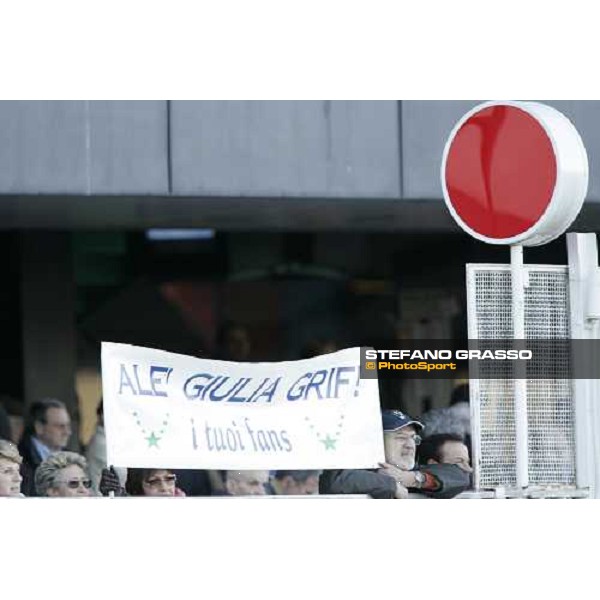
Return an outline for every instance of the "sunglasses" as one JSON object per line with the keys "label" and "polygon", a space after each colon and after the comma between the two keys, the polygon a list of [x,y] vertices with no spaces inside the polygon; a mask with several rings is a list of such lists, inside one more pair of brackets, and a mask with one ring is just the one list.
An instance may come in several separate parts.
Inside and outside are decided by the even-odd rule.
{"label": "sunglasses", "polygon": [[84,488],[88,489],[91,488],[91,480],[89,479],[85,479],[83,480],[70,480],[63,482],[56,482],[58,483],[62,483],[67,487],[71,489],[77,489],[81,484]]}
{"label": "sunglasses", "polygon": [[174,485],[176,481],[176,475],[168,475],[163,478],[153,478],[149,479],[144,482],[147,485],[151,487],[156,487],[163,483],[170,485]]}

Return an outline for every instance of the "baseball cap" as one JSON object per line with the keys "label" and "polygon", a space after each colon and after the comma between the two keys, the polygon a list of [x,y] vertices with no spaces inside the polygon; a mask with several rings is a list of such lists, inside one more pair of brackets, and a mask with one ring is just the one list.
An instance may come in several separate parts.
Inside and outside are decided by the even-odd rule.
{"label": "baseball cap", "polygon": [[383,431],[395,431],[409,425],[415,425],[419,431],[424,430],[424,425],[420,422],[416,420],[399,410],[383,410],[382,415]]}

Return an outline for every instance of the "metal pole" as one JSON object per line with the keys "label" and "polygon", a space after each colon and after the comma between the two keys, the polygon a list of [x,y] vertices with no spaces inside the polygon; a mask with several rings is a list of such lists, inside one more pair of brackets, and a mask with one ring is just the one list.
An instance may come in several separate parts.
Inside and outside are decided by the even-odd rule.
{"label": "metal pole", "polygon": [[[517,488],[527,488],[529,484],[528,459],[528,424],[527,401],[527,381],[525,377],[525,368],[520,361],[514,374],[514,401],[516,448],[516,470]],[[513,320],[513,339],[518,340],[525,340],[525,318],[523,248],[519,245],[511,245],[512,316]]]}
{"label": "metal pole", "polygon": [[[591,306],[590,297],[594,287],[592,283],[598,266],[598,254],[596,233],[567,233],[567,242],[569,273],[569,297],[571,340],[596,340],[600,334],[595,325],[595,318],[600,312]],[[600,497],[600,459],[596,451],[596,439],[600,430],[600,415],[596,415],[596,397],[597,381],[592,379],[574,379],[572,381],[572,389],[575,411],[576,473],[576,483],[578,488],[589,488],[593,497]]]}

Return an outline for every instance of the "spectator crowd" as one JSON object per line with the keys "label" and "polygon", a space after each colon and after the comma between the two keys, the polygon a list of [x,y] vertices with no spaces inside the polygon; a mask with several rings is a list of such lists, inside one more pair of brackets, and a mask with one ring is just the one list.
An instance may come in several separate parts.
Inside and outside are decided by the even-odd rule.
{"label": "spectator crowd", "polygon": [[[380,498],[406,499],[412,493],[433,498],[453,498],[471,486],[471,471],[469,452],[469,429],[463,405],[468,401],[463,389],[458,415],[452,406],[423,416],[419,421],[398,410],[381,410],[386,460],[377,469],[305,470],[270,471],[265,470],[219,471],[164,469],[117,468],[106,464],[106,448],[102,404],[98,408],[97,429],[83,455],[67,450],[72,434],[71,419],[65,404],[51,397],[34,403],[30,408],[26,425],[18,445],[10,441],[10,428],[2,429],[4,439],[0,439],[0,496],[33,497],[148,496],[220,496],[357,494]],[[427,436],[426,422],[433,422],[432,435]]]}

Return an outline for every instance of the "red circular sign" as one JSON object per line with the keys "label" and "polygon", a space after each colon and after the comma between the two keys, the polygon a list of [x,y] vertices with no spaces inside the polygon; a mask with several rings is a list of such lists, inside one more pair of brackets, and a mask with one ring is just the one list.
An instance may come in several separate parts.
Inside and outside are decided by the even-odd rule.
{"label": "red circular sign", "polygon": [[551,202],[557,179],[557,161],[552,143],[544,127],[529,113],[517,107],[508,105],[493,105],[474,113],[460,126],[449,147],[446,159],[444,177],[449,200],[460,219],[475,232],[488,238],[502,239],[514,237],[529,230],[539,221]]}

